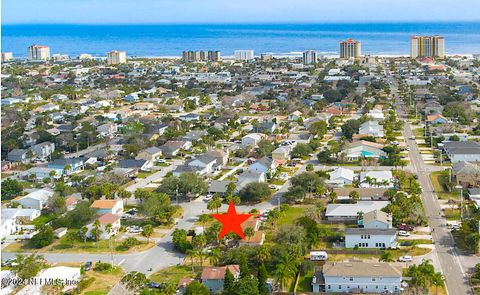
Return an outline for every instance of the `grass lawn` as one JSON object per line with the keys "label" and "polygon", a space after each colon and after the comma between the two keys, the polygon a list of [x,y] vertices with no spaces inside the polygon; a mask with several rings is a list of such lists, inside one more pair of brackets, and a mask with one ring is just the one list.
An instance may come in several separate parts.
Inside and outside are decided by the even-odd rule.
{"label": "grass lawn", "polygon": [[305,210],[312,206],[303,206],[299,207],[290,207],[286,210],[282,212],[280,217],[277,223],[277,227],[278,226],[285,224],[294,224],[295,220],[303,216]]}
{"label": "grass lawn", "polygon": [[300,276],[299,281],[296,292],[312,292],[312,286],[311,284],[313,277],[314,274],[313,271]]}
{"label": "grass lawn", "polygon": [[120,281],[124,274],[121,268],[118,267],[114,269],[107,271],[98,271],[92,270],[85,272],[85,277],[92,277],[96,280],[80,294],[89,295],[93,295],[108,294],[108,293],[118,281]]}
{"label": "grass lawn", "polygon": [[145,178],[155,173],[157,171],[151,171],[149,172],[140,172],[135,176],[138,178]]}
{"label": "grass lawn", "polygon": [[443,209],[445,217],[448,220],[460,220],[460,210],[455,208],[454,209],[450,208],[446,208],[444,209]]}
{"label": "grass lawn", "polygon": [[[85,243],[82,241],[75,241],[72,248],[72,244],[68,244],[63,240],[56,239],[51,245],[38,249],[31,248],[27,242],[16,242],[12,243],[2,250],[6,252],[28,252],[33,250],[46,253],[110,253],[110,246],[108,240],[102,240],[98,242],[88,241]],[[121,241],[112,241],[112,248],[114,253],[119,253],[142,252],[149,249],[156,244],[152,242],[148,243],[141,241],[141,245],[134,246],[127,250],[123,250],[121,247]]]}
{"label": "grass lawn", "polygon": [[398,243],[405,242],[410,242],[418,244],[433,244],[432,240],[426,239],[397,239]]}
{"label": "grass lawn", "polygon": [[[85,295],[106,295],[113,287],[124,275],[124,272],[121,267],[117,267],[108,271],[99,271],[91,270],[85,272],[82,278],[94,278],[94,280],[88,287],[83,290],[80,294]],[[54,266],[80,267],[86,263],[84,262],[63,262],[54,264]]]}
{"label": "grass lawn", "polygon": [[200,274],[200,268],[198,267],[195,268],[195,272],[192,272],[191,266],[183,265],[181,266],[173,266],[165,268],[153,274],[148,278],[151,280],[160,283],[169,281],[174,283],[176,285],[183,278],[187,277],[192,278],[197,278]]}
{"label": "grass lawn", "polygon": [[459,199],[459,194],[456,192],[449,192],[447,187],[446,185],[448,182],[449,178],[448,171],[437,171],[439,172],[434,172],[430,174],[430,178],[432,182],[435,192],[438,195],[439,199]]}
{"label": "grass lawn", "polygon": [[57,217],[57,215],[53,213],[49,213],[51,214],[45,214],[40,216],[31,222],[31,224],[36,226],[43,225],[49,222]]}

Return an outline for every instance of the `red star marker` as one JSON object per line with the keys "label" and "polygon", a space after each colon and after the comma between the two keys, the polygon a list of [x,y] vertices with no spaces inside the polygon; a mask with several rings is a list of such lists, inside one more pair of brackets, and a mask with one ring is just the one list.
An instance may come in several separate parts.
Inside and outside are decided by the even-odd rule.
{"label": "red star marker", "polygon": [[217,220],[222,223],[222,228],[219,235],[219,239],[220,239],[229,233],[234,232],[243,239],[244,238],[244,234],[242,229],[241,224],[250,218],[253,214],[237,214],[233,200],[231,200],[229,206],[228,210],[226,214],[211,214],[211,216]]}

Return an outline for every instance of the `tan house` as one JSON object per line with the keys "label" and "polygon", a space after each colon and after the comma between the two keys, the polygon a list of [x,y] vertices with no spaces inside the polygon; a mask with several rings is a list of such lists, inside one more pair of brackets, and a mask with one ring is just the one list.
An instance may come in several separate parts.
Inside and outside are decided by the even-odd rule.
{"label": "tan house", "polygon": [[480,184],[480,167],[478,164],[470,162],[462,161],[454,164],[452,168],[457,184],[461,185],[464,187],[478,187]]}
{"label": "tan house", "polygon": [[162,151],[160,148],[156,147],[149,147],[139,152],[137,156],[134,158],[137,160],[145,160],[155,162],[162,157]]}

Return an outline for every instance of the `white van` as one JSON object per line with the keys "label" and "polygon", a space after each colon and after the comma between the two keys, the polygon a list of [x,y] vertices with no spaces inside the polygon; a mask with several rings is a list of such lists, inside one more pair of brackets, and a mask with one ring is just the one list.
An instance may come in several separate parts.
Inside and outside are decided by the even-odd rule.
{"label": "white van", "polygon": [[327,252],[323,251],[311,251],[310,254],[310,260],[313,261],[326,261],[328,259],[328,255]]}

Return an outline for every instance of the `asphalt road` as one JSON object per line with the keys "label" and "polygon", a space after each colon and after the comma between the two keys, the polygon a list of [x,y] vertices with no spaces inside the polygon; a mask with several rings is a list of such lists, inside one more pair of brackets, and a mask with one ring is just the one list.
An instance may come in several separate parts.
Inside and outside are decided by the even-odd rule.
{"label": "asphalt road", "polygon": [[[460,295],[471,294],[471,290],[467,277],[455,248],[455,243],[451,234],[446,225],[446,220],[441,214],[441,208],[439,203],[429,176],[430,170],[425,164],[415,141],[409,139],[413,134],[409,124],[405,124],[405,127],[402,133],[410,149],[409,153],[412,169],[418,176],[418,181],[423,189],[422,198],[427,219],[432,231],[432,235],[435,245],[435,250],[445,279],[447,290],[449,295]],[[402,119],[407,119],[401,105],[397,105],[397,112]]]}

